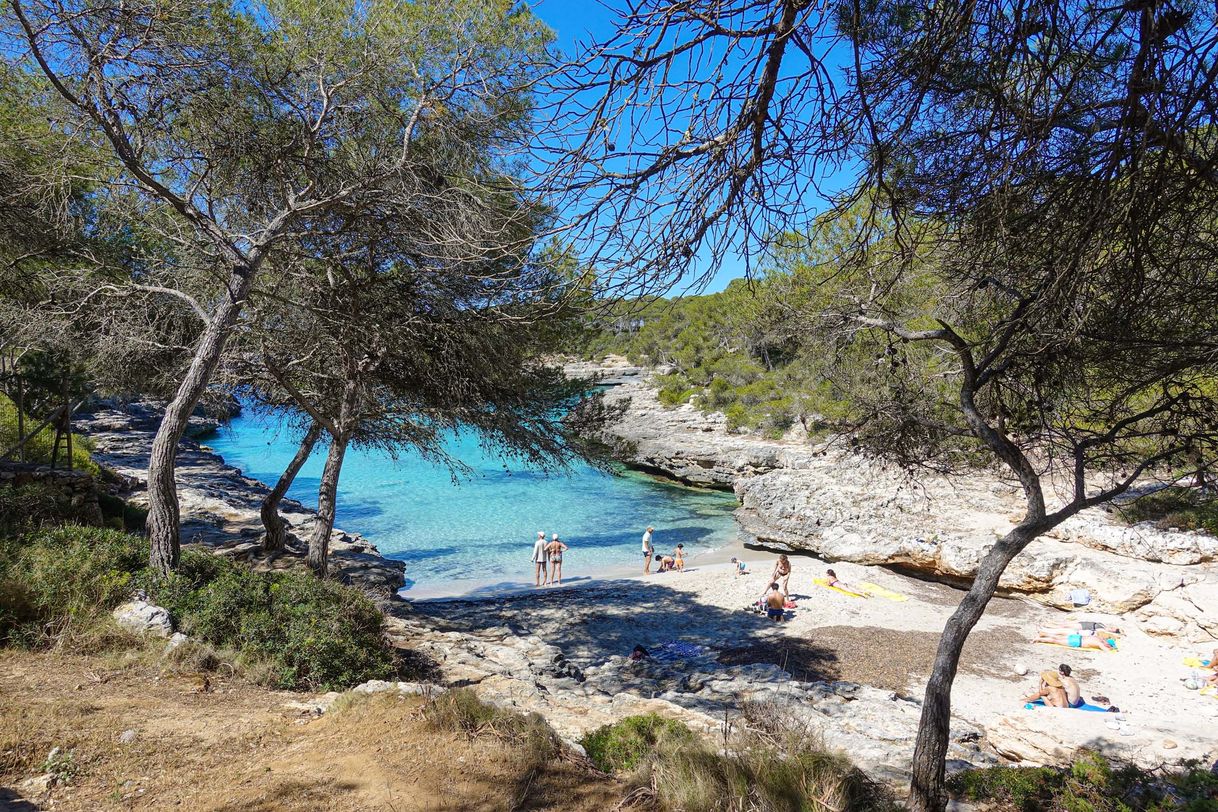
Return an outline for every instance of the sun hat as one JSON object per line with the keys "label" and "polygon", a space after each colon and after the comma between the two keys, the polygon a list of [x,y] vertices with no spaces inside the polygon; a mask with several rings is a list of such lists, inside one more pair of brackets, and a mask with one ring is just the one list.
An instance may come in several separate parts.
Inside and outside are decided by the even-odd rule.
{"label": "sun hat", "polygon": [[1058,673],[1054,671],[1047,670],[1040,672],[1040,679],[1050,686],[1059,688],[1063,686],[1063,684]]}

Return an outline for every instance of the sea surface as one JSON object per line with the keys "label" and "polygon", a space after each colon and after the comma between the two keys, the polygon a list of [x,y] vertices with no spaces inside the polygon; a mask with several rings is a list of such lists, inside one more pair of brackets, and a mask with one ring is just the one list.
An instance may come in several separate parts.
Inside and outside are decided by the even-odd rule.
{"label": "sea surface", "polygon": [[[682,487],[627,470],[607,473],[580,462],[567,470],[536,470],[483,451],[472,436],[453,436],[446,447],[471,470],[455,476],[448,468],[406,453],[395,461],[383,452],[349,449],[340,478],[336,526],[370,539],[384,555],[407,562],[407,589],[433,587],[448,580],[531,581],[530,555],[537,530],[558,534],[571,548],[564,558],[564,581],[640,565],[640,537],[647,525],[654,525],[657,550],[667,551],[682,542],[688,555],[726,545],[735,538],[733,494]],[[277,419],[248,409],[205,443],[247,475],[272,486],[296,452],[298,438]],[[319,447],[298,475],[288,496],[314,509],[326,449]]]}

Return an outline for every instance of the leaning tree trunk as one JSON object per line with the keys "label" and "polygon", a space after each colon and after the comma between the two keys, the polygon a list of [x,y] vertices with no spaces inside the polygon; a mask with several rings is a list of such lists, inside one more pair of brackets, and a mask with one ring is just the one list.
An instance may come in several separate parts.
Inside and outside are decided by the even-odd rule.
{"label": "leaning tree trunk", "polygon": [[307,557],[308,566],[320,577],[326,577],[328,564],[328,547],[335,520],[337,486],[345,453],[350,437],[344,433],[336,437],[332,436],[328,453],[319,488],[317,515],[313,534],[309,546]]}
{"label": "leaning tree trunk", "polygon": [[964,645],[970,632],[982,616],[989,601],[995,594],[1002,573],[1013,558],[1044,529],[1032,529],[1022,522],[995,544],[983,559],[970,588],[948,621],[941,637],[931,675],[926,689],[912,763],[912,779],[906,807],[914,812],[938,812],[946,806],[945,764],[950,732],[951,706],[951,690]]}
{"label": "leaning tree trunk", "polygon": [[244,268],[234,271],[229,280],[229,293],[211,316],[196,346],[194,356],[174,398],[167,408],[153,441],[149,460],[147,529],[150,537],[150,566],[155,573],[167,575],[177,567],[180,553],[180,516],[175,477],[176,456],[178,444],[187,426],[189,418],[209,383],[249,292],[254,269]]}
{"label": "leaning tree trunk", "polygon": [[262,548],[264,552],[276,552],[284,549],[286,545],[286,522],[278,513],[279,504],[287,492],[303,464],[307,461],[322,431],[322,426],[314,420],[310,426],[301,443],[294,457],[284,471],[274,487],[261,503],[260,512],[265,531]]}

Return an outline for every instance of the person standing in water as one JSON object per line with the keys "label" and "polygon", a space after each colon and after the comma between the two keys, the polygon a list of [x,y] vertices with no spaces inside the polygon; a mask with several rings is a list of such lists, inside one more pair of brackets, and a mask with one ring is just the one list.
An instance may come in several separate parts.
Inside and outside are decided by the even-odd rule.
{"label": "person standing in water", "polygon": [[559,534],[553,533],[551,543],[546,546],[550,567],[550,581],[552,584],[561,585],[561,579],[563,554],[568,548],[559,538]]}
{"label": "person standing in water", "polygon": [[652,539],[654,527],[648,526],[642,537],[642,552],[644,560],[644,567],[643,574],[650,574],[650,570],[654,549]]}
{"label": "person standing in water", "polygon": [[532,554],[532,561],[535,565],[535,586],[539,587],[549,583],[549,579],[547,569],[547,559],[545,535],[544,531],[538,531],[537,538],[535,541]]}

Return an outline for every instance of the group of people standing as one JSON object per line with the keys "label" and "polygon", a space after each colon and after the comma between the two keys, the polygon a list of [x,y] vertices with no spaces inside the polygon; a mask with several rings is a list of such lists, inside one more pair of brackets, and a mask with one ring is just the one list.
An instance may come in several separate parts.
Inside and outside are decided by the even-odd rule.
{"label": "group of people standing", "polygon": [[650,574],[653,560],[658,564],[658,572],[677,571],[684,571],[684,545],[679,543],[670,555],[656,553],[653,541],[654,528],[648,525],[642,537],[642,554],[644,561],[643,575]]}
{"label": "group of people standing", "polygon": [[558,533],[553,533],[550,541],[546,542],[546,535],[544,531],[538,531],[532,554],[532,561],[535,565],[535,585],[539,587],[545,585],[553,584],[561,585],[563,553],[570,548],[560,540]]}

